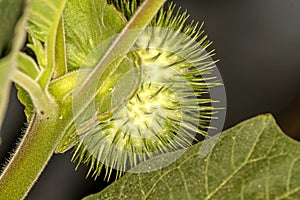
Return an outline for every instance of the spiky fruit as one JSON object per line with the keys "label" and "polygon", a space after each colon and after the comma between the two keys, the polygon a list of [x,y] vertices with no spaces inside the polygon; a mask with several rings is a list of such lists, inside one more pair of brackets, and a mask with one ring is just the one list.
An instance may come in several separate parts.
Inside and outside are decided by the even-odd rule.
{"label": "spiky fruit", "polygon": [[[189,147],[196,139],[198,135],[206,136],[206,131],[209,127],[209,123],[215,111],[210,105],[213,100],[209,98],[209,88],[220,85],[216,77],[207,78],[214,69],[215,63],[211,58],[213,51],[207,53],[206,49],[210,46],[210,42],[206,40],[206,36],[200,38],[203,33],[198,23],[185,24],[188,17],[186,12],[180,15],[180,11],[174,12],[175,7],[172,3],[166,11],[162,10],[143,33],[136,42],[133,51],[139,61],[135,62],[138,66],[141,78],[138,86],[135,91],[126,102],[117,109],[104,117],[100,116],[94,118],[85,125],[80,124],[80,131],[76,130],[76,147],[73,159],[81,163],[91,164],[89,173],[96,177],[100,175],[103,165],[107,166],[106,177],[109,179],[113,168],[118,170],[117,177],[123,172],[135,166],[140,162],[165,152],[170,152]],[[119,10],[123,12],[129,18],[136,8],[136,2],[131,3],[123,1],[113,1]],[[119,92],[116,85],[109,90],[112,94],[111,101]]]}
{"label": "spiky fruit", "polygon": [[[186,149],[196,141],[206,136],[217,109],[211,105],[216,99],[212,99],[210,95],[211,88],[221,85],[220,78],[212,74],[216,69],[215,62],[210,58],[214,55],[213,51],[207,52],[207,48],[212,44],[203,36],[202,25],[193,22],[186,24],[188,17],[186,12],[182,13],[179,9],[175,12],[175,5],[170,4],[166,11],[162,8],[157,16],[141,34],[130,51],[120,56],[105,68],[96,87],[93,101],[82,109],[82,103],[87,100],[81,96],[76,96],[76,89],[88,75],[91,69],[97,62],[97,56],[104,54],[103,50],[113,41],[113,37],[103,42],[97,47],[89,48],[94,49],[87,57],[85,61],[81,61],[74,50],[69,56],[74,56],[71,72],[51,82],[50,92],[63,107],[73,106],[74,118],[56,151],[58,154],[75,146],[73,160],[90,165],[90,169],[88,173],[95,177],[99,176],[105,165],[105,179],[110,179],[112,170],[117,169],[117,178],[124,172],[134,167],[139,163],[163,153],[173,152],[180,149]],[[107,1],[113,4],[128,19],[132,16],[138,4],[134,1],[116,0]],[[77,59],[85,68],[77,68]],[[74,35],[76,40],[78,35]],[[72,47],[76,47],[76,42]],[[77,71],[72,71],[74,67]]]}

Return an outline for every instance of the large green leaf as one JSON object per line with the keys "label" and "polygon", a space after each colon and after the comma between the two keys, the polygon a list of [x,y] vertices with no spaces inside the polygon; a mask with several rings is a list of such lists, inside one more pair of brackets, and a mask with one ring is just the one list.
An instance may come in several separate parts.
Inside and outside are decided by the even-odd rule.
{"label": "large green leaf", "polygon": [[24,24],[24,16],[22,19],[23,13],[24,15],[25,1],[23,0],[13,0],[15,1],[7,0],[0,0],[0,17],[1,21],[0,26],[0,84],[0,128],[3,121],[5,114],[10,92],[11,78],[16,68],[15,60],[17,55],[17,50],[21,47],[24,36],[24,32],[23,28]]}
{"label": "large green leaf", "polygon": [[[234,199],[279,199],[299,199],[300,195],[300,143],[296,142],[284,135],[270,115],[264,115],[248,120],[221,134],[214,148],[206,157],[202,158],[199,153],[203,142],[189,149],[177,160],[172,165],[155,172],[135,174],[129,173],[100,193],[84,198],[85,200],[108,199],[194,199],[200,200],[209,199],[223,200]],[[164,161],[176,158],[176,153],[166,154],[139,165],[137,170],[147,170],[148,168],[160,166]],[[210,140],[204,142],[206,143],[218,138],[213,138]]]}
{"label": "large green leaf", "polygon": [[4,57],[10,53],[13,48],[13,39],[16,34],[15,29],[15,28],[23,13],[23,10],[25,5],[25,1],[23,0],[18,0],[13,2],[8,0],[0,0],[0,15],[1,19],[0,28],[0,58]]}

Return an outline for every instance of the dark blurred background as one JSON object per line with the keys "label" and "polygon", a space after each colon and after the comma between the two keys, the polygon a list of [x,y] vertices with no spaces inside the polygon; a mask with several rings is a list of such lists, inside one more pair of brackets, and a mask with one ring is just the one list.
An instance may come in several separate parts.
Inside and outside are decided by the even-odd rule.
{"label": "dark blurred background", "polygon": [[[184,9],[188,9],[192,19],[205,22],[205,28],[210,40],[214,41],[213,46],[216,50],[217,55],[214,59],[221,59],[218,66],[223,78],[227,93],[227,116],[224,130],[244,120],[257,115],[267,113],[272,113],[284,131],[292,137],[300,139],[300,29],[300,0],[229,0],[225,1],[207,0],[194,0],[182,1],[174,1]],[[55,155],[28,196],[27,200],[77,200],[89,194],[98,192],[109,183],[102,182],[100,177],[96,182],[91,178],[84,179],[88,168],[82,165],[74,173],[75,164],[70,162],[71,152],[61,155]],[[9,156],[9,152],[15,147],[14,143],[19,139],[25,126],[23,108],[16,99],[16,91],[13,87],[11,95],[11,100],[6,120],[1,133],[2,141],[0,152],[0,160],[2,164]]]}

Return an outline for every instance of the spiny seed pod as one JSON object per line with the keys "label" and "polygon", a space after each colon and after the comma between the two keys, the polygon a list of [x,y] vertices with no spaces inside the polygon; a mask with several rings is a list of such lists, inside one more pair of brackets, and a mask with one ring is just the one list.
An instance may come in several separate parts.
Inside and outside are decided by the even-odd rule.
{"label": "spiny seed pod", "polygon": [[[97,93],[93,103],[95,113],[85,115],[79,120],[75,121],[68,131],[68,136],[59,147],[57,153],[67,150],[72,144],[76,144],[73,160],[90,165],[89,174],[95,177],[99,176],[104,165],[106,166],[106,179],[110,178],[112,169],[117,169],[117,178],[124,172],[134,167],[139,163],[160,154],[185,149],[190,146],[202,136],[206,136],[210,121],[214,118],[217,108],[212,107],[211,103],[218,99],[211,99],[209,94],[210,88],[221,85],[219,78],[209,74],[215,69],[215,62],[210,58],[214,55],[213,51],[207,53],[206,49],[211,45],[206,36],[202,37],[203,31],[198,23],[185,24],[188,18],[186,12],[180,15],[180,9],[175,13],[175,7],[172,3],[165,12],[163,8],[157,16],[138,38],[133,48],[126,55],[122,55],[111,64],[118,63],[120,66],[113,75],[105,71],[100,79]],[[126,1],[109,1],[129,19],[134,12],[138,3]],[[104,82],[105,77],[111,77],[111,81]],[[91,65],[91,59],[87,59],[86,65]],[[77,102],[74,98],[65,101]],[[98,54],[97,50],[91,54]],[[82,105],[78,103],[76,109]],[[56,87],[54,82],[51,87]],[[125,87],[128,91],[124,92]]]}

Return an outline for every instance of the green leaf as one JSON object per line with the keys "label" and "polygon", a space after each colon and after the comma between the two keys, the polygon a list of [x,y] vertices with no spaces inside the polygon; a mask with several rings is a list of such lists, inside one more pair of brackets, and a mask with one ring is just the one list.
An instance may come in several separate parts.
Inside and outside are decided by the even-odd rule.
{"label": "green leaf", "polygon": [[[45,69],[41,75],[38,82],[43,89],[47,88],[48,85],[53,75],[55,67],[56,55],[57,34],[59,34],[59,27],[61,19],[61,15],[65,6],[66,0],[32,0],[30,3],[30,15],[29,20],[27,26],[28,31],[33,38],[33,39],[37,39],[45,43],[45,48],[44,52],[46,52],[46,57],[47,63],[43,66]],[[37,52],[41,52],[40,47],[36,46],[37,47],[32,49]],[[44,63],[44,61],[39,61],[39,63]],[[37,55],[38,59],[41,56]]]}
{"label": "green leaf", "polygon": [[0,15],[1,19],[0,28],[1,32],[0,33],[0,58],[7,56],[12,50],[13,48],[13,39],[16,34],[15,29],[18,22],[22,16],[24,7],[25,7],[25,3],[24,0],[19,0],[12,3],[11,1],[7,0],[0,0]]}
{"label": "green leaf", "polygon": [[[212,151],[204,158],[199,157],[199,151],[203,142],[190,148],[172,164],[158,171],[137,174],[129,173],[100,193],[86,197],[84,200],[109,199],[212,199],[220,200],[235,199],[299,199],[300,193],[300,156],[300,144],[284,135],[271,115],[264,115],[248,120],[225,132],[220,135],[219,139],[215,137],[204,141],[204,145],[212,141],[218,139]],[[141,164],[134,170],[146,170],[152,167],[159,167],[164,162],[176,158],[177,153],[170,153],[155,158]]]}
{"label": "green leaf", "polygon": [[[18,60],[17,58],[18,64],[18,69],[30,77],[32,79],[36,81],[40,73],[40,70],[36,63],[31,57],[24,53],[20,52],[19,51]],[[28,92],[18,85],[16,83],[16,86],[18,90],[18,98],[20,102],[24,105],[25,109],[25,113],[27,120],[27,122],[29,122],[33,113],[34,109],[32,101]]]}
{"label": "green leaf", "polygon": [[30,3],[30,15],[28,23],[28,30],[31,35],[40,40],[45,43],[48,37],[54,22],[60,14],[61,6],[62,8],[64,4],[64,0],[31,0]]}
{"label": "green leaf", "polygon": [[[24,53],[20,52],[19,52],[17,60],[18,69],[30,77],[31,79],[36,80],[38,77],[40,73],[40,70],[36,63],[31,57]],[[25,113],[27,120],[27,122],[29,122],[33,113],[34,108],[33,105],[32,101],[28,92],[18,85],[16,83],[16,86],[18,90],[18,98],[20,102],[24,105],[25,109]]]}
{"label": "green leaf", "polygon": [[16,87],[18,91],[17,95],[20,102],[24,105],[25,109],[24,110],[27,122],[30,122],[34,109],[34,106],[29,94],[28,93],[27,91],[18,85],[16,83]]}
{"label": "green leaf", "polygon": [[11,80],[12,77],[16,68],[16,64],[15,62],[17,54],[17,50],[21,47],[24,37],[24,33],[25,33],[23,29],[24,25],[25,17],[21,17],[24,15],[25,4],[25,0],[17,0],[13,1],[9,0],[0,0],[0,17],[1,21],[0,26],[0,84],[0,128],[3,121],[5,114],[10,92]]}
{"label": "green leaf", "polygon": [[38,76],[40,72],[40,71],[37,65],[33,59],[29,56],[27,54],[23,53],[20,52],[18,56],[18,66],[19,70],[26,74],[30,77],[35,80]]}
{"label": "green leaf", "polygon": [[[105,0],[92,0],[88,1],[74,0],[69,0],[66,5],[63,17],[66,43],[67,65],[68,71],[72,71],[81,68],[88,56],[97,46],[109,38],[119,33],[122,29],[126,23],[126,19],[111,5],[108,5]],[[112,41],[106,44],[107,49],[112,42]],[[93,66],[83,66],[86,67],[94,67]],[[105,53],[104,49],[102,53]],[[101,56],[99,54],[99,59]]]}

